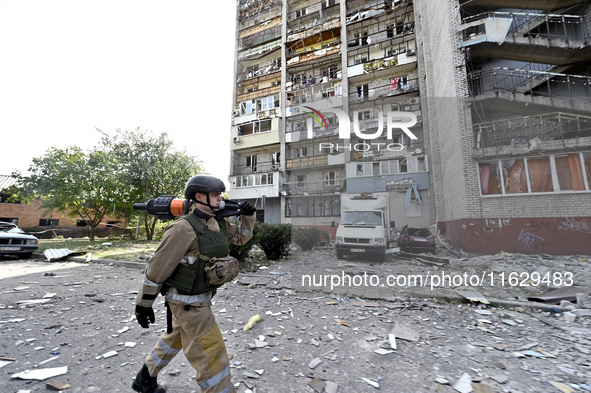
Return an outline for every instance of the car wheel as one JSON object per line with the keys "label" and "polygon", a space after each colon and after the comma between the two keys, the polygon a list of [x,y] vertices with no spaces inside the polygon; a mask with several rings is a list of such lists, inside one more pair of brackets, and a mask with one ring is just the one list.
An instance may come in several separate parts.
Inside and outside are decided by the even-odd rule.
{"label": "car wheel", "polygon": [[336,255],[337,259],[344,259],[343,256],[344,258],[344,253],[341,251],[336,251]]}

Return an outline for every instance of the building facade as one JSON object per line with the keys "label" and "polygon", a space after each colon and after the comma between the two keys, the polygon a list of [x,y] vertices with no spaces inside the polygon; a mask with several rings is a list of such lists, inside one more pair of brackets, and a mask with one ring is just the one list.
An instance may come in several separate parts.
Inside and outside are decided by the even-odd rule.
{"label": "building facade", "polygon": [[515,2],[497,0],[425,1],[415,1],[415,10],[420,16],[416,22],[420,37],[418,51],[425,80],[421,93],[429,139],[428,150],[432,158],[432,181],[435,198],[435,220],[439,228],[457,249],[481,253],[512,252],[562,254],[589,254],[591,235],[591,72],[590,22],[591,4],[587,1],[519,1],[519,9],[513,9]]}
{"label": "building facade", "polygon": [[238,2],[237,28],[230,198],[247,199],[257,205],[260,221],[318,226],[333,234],[340,216],[340,195],[365,192],[389,192],[391,217],[397,227],[434,225],[457,249],[486,253],[504,251],[549,253],[584,252],[575,246],[591,236],[591,175],[589,52],[590,8],[588,1],[525,1],[517,11],[505,0],[347,0],[242,0]]}

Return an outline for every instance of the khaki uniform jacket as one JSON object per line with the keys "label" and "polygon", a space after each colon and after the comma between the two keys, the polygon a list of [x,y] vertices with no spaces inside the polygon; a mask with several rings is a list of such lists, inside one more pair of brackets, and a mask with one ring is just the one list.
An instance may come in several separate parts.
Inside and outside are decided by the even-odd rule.
{"label": "khaki uniform jacket", "polygon": [[[144,279],[136,300],[138,305],[150,308],[160,292],[162,285],[171,275],[179,263],[191,265],[196,262],[199,251],[199,243],[194,229],[186,219],[177,219],[166,227],[163,237],[153,256],[149,259]],[[230,244],[240,245],[245,243],[252,237],[255,218],[253,214],[249,216],[240,216],[240,225],[238,226],[226,219],[226,232]],[[207,305],[211,300],[212,295],[211,291],[206,293],[191,296],[179,294],[175,288],[169,287],[165,298],[169,303],[199,305]],[[216,232],[220,230],[218,222],[212,217],[204,221],[210,230]]]}

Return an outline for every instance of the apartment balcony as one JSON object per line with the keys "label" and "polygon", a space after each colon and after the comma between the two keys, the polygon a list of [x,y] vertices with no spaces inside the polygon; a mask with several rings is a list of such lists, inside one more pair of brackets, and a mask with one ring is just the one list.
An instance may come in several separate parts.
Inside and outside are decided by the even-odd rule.
{"label": "apartment balcony", "polygon": [[297,181],[297,174],[295,174],[290,176],[290,178],[287,182],[283,184],[283,191],[290,196],[309,196],[335,194],[335,193],[344,192],[345,188],[345,180],[333,178],[319,181],[312,181],[307,179],[303,181]]}
{"label": "apartment balcony", "polygon": [[288,67],[323,58],[340,52],[340,28],[337,21],[328,22],[332,25],[327,25],[325,30],[315,29],[311,29],[297,35],[293,36],[293,40],[288,39],[286,43],[286,63]]}
{"label": "apartment balcony", "polygon": [[[369,84],[353,86],[352,91],[348,94],[350,105],[360,104],[371,101],[407,94],[414,93],[419,91],[419,82],[417,78],[409,79],[392,75],[389,79],[389,81],[384,80],[381,85],[369,87]],[[416,100],[418,103],[418,98]]]}
{"label": "apartment balcony", "polygon": [[331,30],[331,29],[340,27],[339,7],[338,6],[332,6],[326,9],[322,10],[322,16],[318,12],[314,13],[310,13],[302,17],[294,18],[288,22],[287,29],[287,42],[291,42],[308,37],[319,32]]}
{"label": "apartment balcony", "polygon": [[230,197],[233,199],[245,200],[243,199],[257,199],[265,197],[278,197],[282,187],[280,173],[275,171],[276,172],[259,173],[240,175],[233,175],[229,176],[229,181],[231,185],[230,190]]}
{"label": "apartment balcony", "polygon": [[239,32],[254,26],[258,26],[262,24],[269,23],[269,21],[277,17],[280,17],[282,13],[282,4],[281,0],[274,0],[271,2],[267,1],[254,4],[249,7],[245,7],[241,6],[238,12]]}
{"label": "apartment balcony", "polygon": [[288,83],[287,87],[288,89],[287,95],[290,104],[287,108],[287,116],[291,116],[300,112],[299,107],[309,105],[313,106],[316,110],[338,107],[342,106],[342,86],[340,80],[335,80],[322,83],[316,83],[312,85],[304,84],[304,85]]}
{"label": "apartment balcony", "polygon": [[497,106],[497,109],[511,113],[531,114],[539,112],[539,107],[550,107],[554,110],[559,109],[587,113],[591,112],[591,77],[587,76],[574,75],[506,68],[494,68],[469,74],[468,79],[471,90],[470,95],[480,102],[487,100],[492,101],[490,105]]}
{"label": "apartment balcony", "polygon": [[237,102],[241,102],[258,98],[270,96],[278,93],[282,90],[280,85],[276,85],[265,88],[258,89],[253,91],[238,95],[236,98]]}
{"label": "apartment balcony", "polygon": [[533,116],[510,116],[500,119],[473,124],[474,138],[474,145],[473,158],[491,158],[501,156],[506,156],[530,154],[536,154],[542,151],[561,151],[584,147],[591,147],[591,116],[575,115],[557,112]]}
{"label": "apartment balcony", "polygon": [[463,36],[463,47],[470,47],[470,54],[476,65],[478,58],[502,58],[511,60],[542,63],[561,65],[587,61],[591,61],[591,49],[586,18],[579,15],[562,15],[531,13],[487,12],[464,19],[459,29]]}
{"label": "apartment balcony", "polygon": [[400,74],[411,72],[416,69],[417,59],[414,39],[411,43],[402,43],[395,47],[388,47],[384,49],[373,47],[369,47],[356,50],[349,52],[349,61],[348,74],[349,78],[353,78],[357,76],[369,76],[373,79],[379,78],[393,73]]}
{"label": "apartment balcony", "polygon": [[267,173],[280,171],[280,166],[279,162],[273,161],[267,161],[265,162],[257,162],[251,165],[237,165],[233,166],[232,171],[232,176],[244,175],[248,175],[258,173]]}
{"label": "apartment balcony", "polygon": [[550,11],[568,7],[587,2],[587,0],[519,0],[518,3],[514,0],[461,0],[460,5],[463,10],[471,12],[473,14],[483,10],[505,8],[514,8],[518,5],[519,9],[533,9],[546,11]]}
{"label": "apartment balcony", "polygon": [[278,38],[266,43],[246,49],[240,50],[237,56],[239,61],[251,60],[252,59],[257,59],[267,54],[269,54],[281,48],[282,42],[280,36]]}
{"label": "apartment balcony", "polygon": [[[269,28],[266,25],[264,30],[252,30],[257,32],[256,33],[240,38],[239,43],[238,50],[240,51],[248,49],[270,41],[273,41],[281,37],[281,25],[279,24]],[[278,23],[281,23],[280,19]]]}
{"label": "apartment balcony", "polygon": [[347,24],[353,23],[378,16],[385,13],[402,6],[411,5],[413,0],[375,0],[371,1],[365,0],[347,0]]}
{"label": "apartment balcony", "polygon": [[260,82],[268,80],[280,78],[281,67],[281,63],[280,59],[276,59],[276,60],[267,64],[259,65],[253,67],[249,67],[243,72],[238,73],[236,77],[237,82],[241,82],[256,79]]}
{"label": "apartment balcony", "polygon": [[428,164],[428,159],[426,155],[402,156],[397,159],[387,159],[375,160],[364,162],[353,162],[346,165],[347,192],[352,193],[356,193],[365,191],[374,192],[394,191],[403,192],[407,191],[411,186],[415,185],[419,191],[429,189]]}
{"label": "apartment balcony", "polygon": [[326,168],[326,167],[343,165],[345,162],[345,157],[344,153],[339,153],[337,154],[328,154],[305,157],[294,158],[286,159],[286,170],[311,169]]}

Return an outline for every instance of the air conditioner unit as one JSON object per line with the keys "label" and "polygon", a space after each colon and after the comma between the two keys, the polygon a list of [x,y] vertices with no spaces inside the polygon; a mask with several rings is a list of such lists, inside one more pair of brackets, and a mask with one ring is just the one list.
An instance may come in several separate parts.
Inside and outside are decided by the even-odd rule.
{"label": "air conditioner unit", "polygon": [[237,136],[233,138],[233,143],[238,144],[242,143],[242,141],[240,137],[238,136]]}
{"label": "air conditioner unit", "polygon": [[407,56],[411,56],[416,55],[416,48],[412,48],[406,52]]}
{"label": "air conditioner unit", "polygon": [[420,98],[416,97],[415,98],[411,98],[409,101],[410,104],[416,104],[420,103]]}

